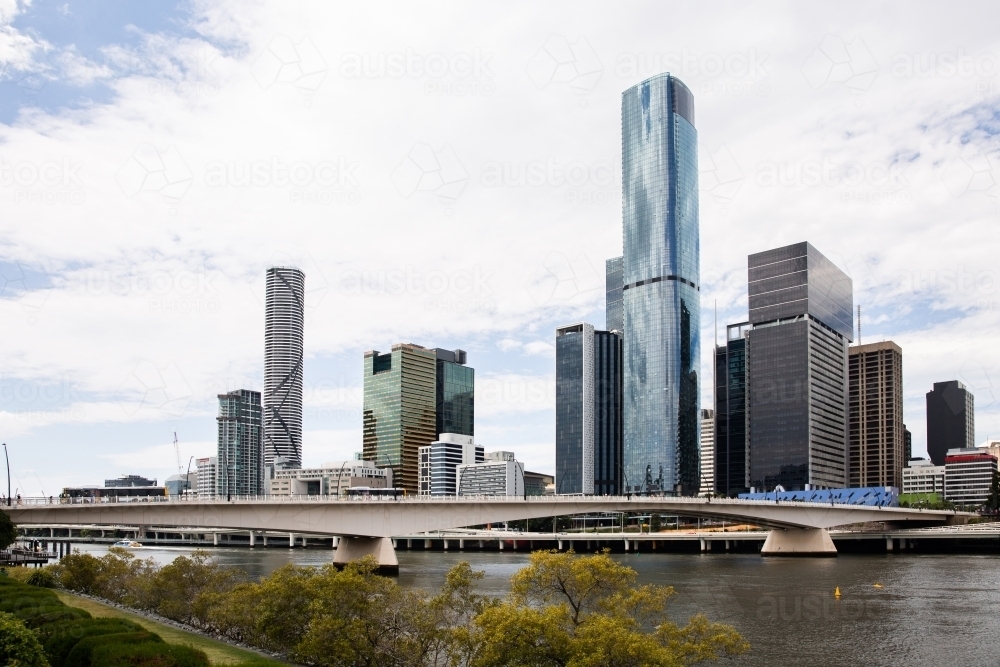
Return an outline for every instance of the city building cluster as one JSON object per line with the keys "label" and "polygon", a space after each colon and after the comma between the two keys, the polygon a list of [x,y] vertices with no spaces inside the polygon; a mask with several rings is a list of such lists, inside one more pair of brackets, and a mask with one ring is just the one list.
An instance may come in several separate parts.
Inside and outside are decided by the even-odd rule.
{"label": "city building cluster", "polygon": [[[269,267],[266,278],[263,392],[241,389],[219,395],[217,456],[198,459],[196,472],[169,478],[165,492],[231,497],[270,495],[526,495],[530,494],[732,496],[807,492],[835,499],[846,489],[869,489],[870,502],[911,495],[968,505],[984,503],[996,475],[1000,442],[975,449],[973,396],[957,381],[936,383],[927,397],[927,444],[930,460],[911,459],[911,435],[903,420],[902,349],[892,341],[860,344],[860,307],[855,318],[852,279],[807,241],[748,255],[748,312],[745,321],[729,324],[713,348],[712,406],[701,406],[701,292],[697,136],[693,93],[677,78],[661,73],[622,93],[623,254],[606,261],[606,330],[583,321],[556,328],[555,476],[531,473],[508,451],[487,452],[474,441],[475,374],[465,352],[403,343],[363,354],[363,440],[354,460],[329,462],[318,468],[302,468],[302,413],[305,274],[295,267]],[[123,486],[107,483],[105,495]]]}

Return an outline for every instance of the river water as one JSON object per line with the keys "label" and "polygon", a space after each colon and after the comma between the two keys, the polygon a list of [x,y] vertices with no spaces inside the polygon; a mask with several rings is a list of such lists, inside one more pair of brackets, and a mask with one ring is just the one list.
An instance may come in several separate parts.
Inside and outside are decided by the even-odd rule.
{"label": "river water", "polygon": [[[1000,667],[1000,557],[987,555],[844,555],[830,559],[797,559],[763,558],[754,554],[637,554],[614,554],[615,558],[637,570],[640,582],[674,586],[678,594],[672,600],[671,615],[682,624],[692,613],[705,613],[710,619],[733,625],[752,645],[751,652],[737,660],[714,663],[767,667],[897,667]],[[398,551],[401,584],[436,591],[449,568],[464,559],[486,574],[480,589],[501,596],[507,591],[509,577],[527,562],[527,553]],[[322,565],[333,558],[330,549],[220,548],[211,551],[220,562],[245,568],[252,576],[262,576],[289,562],[304,565]],[[164,563],[193,550],[189,548],[143,547],[136,554]],[[98,556],[107,550],[103,545],[73,545]],[[842,598],[833,597],[838,586]]]}

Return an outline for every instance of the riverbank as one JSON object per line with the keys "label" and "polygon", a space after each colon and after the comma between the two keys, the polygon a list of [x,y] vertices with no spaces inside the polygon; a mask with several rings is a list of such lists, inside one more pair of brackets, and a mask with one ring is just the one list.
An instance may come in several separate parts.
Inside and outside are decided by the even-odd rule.
{"label": "riverbank", "polygon": [[160,622],[140,613],[133,612],[92,599],[61,590],[55,590],[56,594],[65,605],[84,609],[95,617],[115,617],[130,620],[159,635],[167,643],[189,646],[205,652],[212,664],[229,667],[286,667],[294,663],[283,662],[192,631],[185,630],[171,623]]}

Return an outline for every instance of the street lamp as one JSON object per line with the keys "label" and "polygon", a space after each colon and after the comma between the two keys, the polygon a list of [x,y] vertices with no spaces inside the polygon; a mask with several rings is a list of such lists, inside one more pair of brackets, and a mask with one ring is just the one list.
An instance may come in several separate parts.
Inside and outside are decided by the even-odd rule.
{"label": "street lamp", "polygon": [[11,505],[11,487],[9,461],[9,457],[7,451],[7,447],[6,443],[2,443],[5,452],[5,456],[7,471],[8,485],[7,504],[9,508]]}

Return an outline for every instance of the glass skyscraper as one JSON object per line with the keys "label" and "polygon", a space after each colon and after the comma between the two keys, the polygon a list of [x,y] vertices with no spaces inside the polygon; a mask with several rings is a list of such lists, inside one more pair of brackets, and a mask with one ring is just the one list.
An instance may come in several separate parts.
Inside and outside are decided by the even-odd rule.
{"label": "glass skyscraper", "polygon": [[464,350],[458,349],[454,351],[436,348],[436,429],[439,438],[444,432],[469,436],[474,436],[474,369],[466,365],[467,355]]}
{"label": "glass skyscraper", "polygon": [[747,347],[750,322],[728,325],[726,344],[715,348],[715,458],[715,493],[731,497],[749,491],[748,476],[748,463],[749,455],[747,426],[748,422],[747,405]]}
{"label": "glass skyscraper", "polygon": [[606,330],[623,332],[623,278],[622,271],[623,257],[617,257],[606,260]]}
{"label": "glass skyscraper", "polygon": [[848,345],[853,335],[853,301],[852,280],[810,244],[804,242],[750,255],[748,259],[749,319],[753,327],[748,334],[747,373],[749,400],[750,485],[758,491],[770,491],[780,484],[786,491],[846,487],[848,482]]}
{"label": "glass skyscraper", "polygon": [[623,229],[622,289],[624,345],[624,481],[627,492],[695,495],[699,487],[700,250],[697,148],[693,96],[682,82],[668,74],[659,74],[622,93]]}
{"label": "glass skyscraper", "polygon": [[555,482],[557,494],[618,495],[621,489],[622,463],[622,339],[618,332],[597,331],[588,323],[578,323],[556,329],[556,469]]}
{"label": "glass skyscraper", "polygon": [[219,396],[219,415],[217,419],[218,441],[215,493],[221,496],[250,496],[266,494],[264,476],[261,393],[249,390],[236,390]]}

